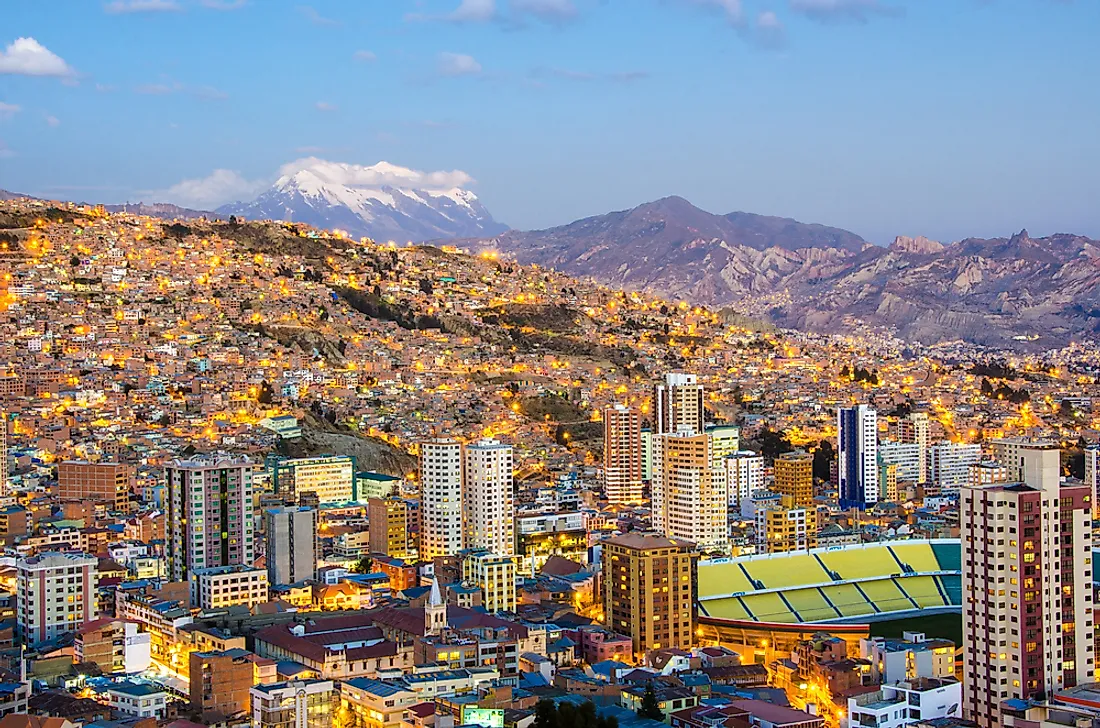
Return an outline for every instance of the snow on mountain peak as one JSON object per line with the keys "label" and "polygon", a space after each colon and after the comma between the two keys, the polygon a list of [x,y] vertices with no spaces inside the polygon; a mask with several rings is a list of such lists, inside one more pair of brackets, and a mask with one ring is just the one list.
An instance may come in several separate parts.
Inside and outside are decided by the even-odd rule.
{"label": "snow on mountain peak", "polygon": [[460,170],[425,172],[395,165],[384,161],[368,166],[329,161],[314,157],[307,157],[288,163],[281,168],[278,186],[307,173],[306,180],[317,180],[321,185],[357,188],[373,188],[392,187],[400,189],[420,189],[428,191],[449,191],[455,188],[461,189],[474,182],[470,175]]}

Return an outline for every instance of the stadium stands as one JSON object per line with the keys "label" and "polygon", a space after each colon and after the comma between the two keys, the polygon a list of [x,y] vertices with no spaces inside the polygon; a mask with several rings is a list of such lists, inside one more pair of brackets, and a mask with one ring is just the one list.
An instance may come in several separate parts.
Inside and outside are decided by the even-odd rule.
{"label": "stadium stands", "polygon": [[957,540],[918,541],[914,540],[865,544],[795,553],[750,556],[713,562],[702,562],[699,566],[699,604],[703,616],[743,621],[794,624],[851,621],[916,610],[958,608],[961,604],[960,546]]}

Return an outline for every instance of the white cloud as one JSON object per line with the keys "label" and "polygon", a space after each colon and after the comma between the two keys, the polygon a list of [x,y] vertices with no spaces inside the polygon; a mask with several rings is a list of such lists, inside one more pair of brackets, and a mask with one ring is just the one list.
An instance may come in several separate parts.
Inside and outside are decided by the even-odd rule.
{"label": "white cloud", "polygon": [[306,157],[283,165],[279,171],[280,177],[289,177],[306,170],[323,182],[345,186],[374,188],[386,186],[432,190],[446,190],[468,186],[475,181],[470,175],[460,170],[426,172],[402,167],[385,162],[380,162],[371,166],[332,162],[315,157]]}
{"label": "white cloud", "polygon": [[261,180],[248,180],[237,171],[225,169],[217,169],[204,178],[186,179],[166,189],[142,193],[152,200],[168,202],[196,209],[212,209],[228,202],[252,199],[268,186],[268,182]]}
{"label": "white cloud", "polygon": [[475,75],[480,74],[482,70],[482,66],[470,55],[447,52],[441,52],[438,57],[439,64],[438,67],[440,73],[445,76],[453,77],[467,75]]}
{"label": "white cloud", "polygon": [[53,128],[59,127],[61,124],[60,120],[56,117],[52,115],[47,114],[44,118],[47,125]]}
{"label": "white cloud", "polygon": [[497,16],[496,0],[461,0],[459,6],[449,13],[439,14],[407,13],[405,19],[411,21],[443,21],[459,23],[472,22],[486,22],[494,20]]}
{"label": "white cloud", "polygon": [[572,0],[512,0],[511,5],[514,12],[531,14],[547,22],[563,22],[575,19],[579,13]]}
{"label": "white cloud", "polygon": [[812,19],[824,22],[837,21],[845,21],[866,22],[873,15],[898,15],[904,12],[903,8],[884,4],[879,0],[789,0],[791,9],[803,14]]}
{"label": "white cloud", "polygon": [[358,50],[352,55],[355,60],[370,62],[377,60],[377,54],[368,50]]}
{"label": "white cloud", "polygon": [[30,37],[20,37],[10,44],[0,54],[0,73],[39,76],[70,77],[74,75],[74,71],[64,60]]}
{"label": "white cloud", "polygon": [[9,119],[22,110],[22,107],[18,105],[0,102],[0,119]]}
{"label": "white cloud", "polygon": [[114,0],[104,5],[105,12],[112,14],[117,14],[147,12],[173,12],[181,10],[180,5],[174,0]]}
{"label": "white cloud", "polygon": [[210,9],[219,10],[233,10],[241,8],[247,4],[248,0],[201,0],[202,6]]}
{"label": "white cloud", "polygon": [[321,15],[314,7],[308,6],[298,6],[298,11],[304,15],[309,21],[315,25],[322,26],[336,26],[340,24],[337,20]]}
{"label": "white cloud", "polygon": [[320,101],[315,103],[315,108],[320,111],[325,112],[333,112],[338,110],[338,106],[327,102]]}
{"label": "white cloud", "polygon": [[776,49],[783,47],[786,39],[785,28],[782,22],[773,11],[762,11],[756,18],[753,35],[753,39],[758,45],[769,48]]}

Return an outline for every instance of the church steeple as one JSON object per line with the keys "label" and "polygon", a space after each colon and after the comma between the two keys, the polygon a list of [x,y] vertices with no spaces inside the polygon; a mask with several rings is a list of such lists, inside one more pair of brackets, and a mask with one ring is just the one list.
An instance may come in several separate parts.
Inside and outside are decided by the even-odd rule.
{"label": "church steeple", "polygon": [[448,626],[447,613],[447,606],[441,595],[438,578],[433,581],[428,602],[424,609],[425,621],[425,636],[439,635]]}

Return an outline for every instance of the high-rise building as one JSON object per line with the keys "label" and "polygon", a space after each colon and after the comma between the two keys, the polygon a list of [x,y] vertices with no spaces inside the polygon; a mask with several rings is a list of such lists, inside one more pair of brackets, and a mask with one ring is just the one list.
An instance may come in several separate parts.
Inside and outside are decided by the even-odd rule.
{"label": "high-rise building", "polygon": [[462,501],[466,548],[481,549],[503,556],[515,556],[515,511],[513,487],[513,454],[512,447],[490,438],[463,446],[463,478]]}
{"label": "high-rise building", "polygon": [[[928,482],[930,476],[928,458],[928,453],[931,442],[931,424],[927,412],[913,412],[900,420],[898,424],[898,435],[901,443],[914,444],[918,446],[918,474],[914,479],[921,483]],[[908,473],[899,473],[899,477],[908,480]]]}
{"label": "high-rise building", "polygon": [[191,606],[206,610],[217,610],[239,605],[250,608],[257,604],[267,603],[269,596],[269,584],[267,570],[244,565],[225,566],[194,569],[190,575]]}
{"label": "high-rise building", "polygon": [[269,583],[273,585],[291,584],[316,577],[317,561],[320,552],[318,545],[318,511],[307,507],[280,507],[267,510],[265,535],[266,543],[266,559]]}
{"label": "high-rise building", "polygon": [[740,428],[733,425],[712,425],[705,425],[703,432],[709,436],[712,461],[712,467],[718,468],[725,458],[740,451]]}
{"label": "high-rise building", "polygon": [[693,543],[654,534],[628,533],[603,541],[602,546],[602,569],[605,587],[605,625],[612,630],[631,637],[635,656],[653,649],[675,648],[690,649],[694,638],[695,602],[697,590],[697,552]]}
{"label": "high-rise building", "polygon": [[642,453],[642,475],[643,481],[648,482],[652,480],[653,447],[654,437],[654,432],[650,429],[646,428],[641,431]]}
{"label": "high-rise building", "polygon": [[1000,728],[999,707],[1004,700],[1050,697],[1056,692],[1093,680],[1095,661],[1093,641],[1091,494],[1083,484],[1060,484],[1060,451],[1056,446],[1034,444],[1016,449],[1012,465],[1020,468],[1022,482],[967,486],[961,490],[960,519],[962,553],[963,655],[963,714],[983,728]]}
{"label": "high-rise building", "polygon": [[781,553],[808,550],[817,546],[817,519],[816,509],[796,506],[793,497],[784,494],[779,505],[774,505],[756,510],[756,539],[758,550],[768,553]]}
{"label": "high-rise building", "polygon": [[333,724],[333,713],[337,700],[335,684],[332,680],[308,679],[273,684],[255,685],[250,688],[252,715],[252,725],[256,728],[330,728]]}
{"label": "high-rise building", "polygon": [[928,481],[946,489],[956,489],[968,482],[970,466],[977,463],[981,457],[981,446],[977,444],[957,443],[946,441],[934,444],[930,447],[928,453],[929,472]]}
{"label": "high-rise building", "polygon": [[702,433],[705,425],[705,411],[703,386],[697,382],[697,375],[682,373],[666,373],[665,382],[656,386],[654,394],[654,434],[674,433],[684,428],[695,433]]}
{"label": "high-rise building", "polygon": [[727,495],[729,508],[734,511],[739,511],[744,502],[752,498],[754,494],[764,489],[765,483],[765,469],[763,456],[752,450],[741,450],[726,456],[722,464],[725,472],[728,491]]}
{"label": "high-rise building", "polygon": [[76,553],[41,552],[35,556],[18,560],[17,565],[17,624],[19,636],[23,644],[34,645],[66,633],[74,633],[83,625],[91,621],[95,615],[98,559],[94,556]]}
{"label": "high-rise building", "polygon": [[880,454],[879,461],[879,476],[880,498],[889,503],[896,503],[899,499],[898,476],[899,466],[895,463],[888,463],[883,461]]}
{"label": "high-rise building", "polygon": [[839,501],[842,508],[863,508],[879,501],[877,450],[877,412],[867,404],[838,409],[838,475]]}
{"label": "high-rise building", "polygon": [[61,500],[93,501],[106,504],[110,510],[129,511],[131,488],[134,478],[133,468],[126,464],[107,462],[65,461],[58,466],[58,478],[59,496]]}
{"label": "high-rise building", "polygon": [[421,532],[420,543],[420,557],[427,561],[444,556],[452,556],[463,550],[463,504],[462,447],[457,441],[446,439],[437,439],[420,443]]}
{"label": "high-rise building", "polygon": [[246,651],[235,649],[226,651],[192,652],[189,656],[189,694],[191,705],[206,720],[236,716],[250,709],[250,690],[254,681],[254,665]]}
{"label": "high-rise building", "polygon": [[255,511],[252,487],[253,462],[248,458],[219,453],[186,460],[173,460],[164,468],[169,493],[167,518],[169,570],[173,581],[188,581],[192,570],[234,565],[251,565],[255,559],[254,524]]}
{"label": "high-rise building", "polygon": [[466,557],[463,561],[463,580],[476,585],[482,590],[483,605],[488,612],[493,613],[499,611],[514,612],[516,608],[516,567],[514,558],[504,557],[486,552],[477,552]]}
{"label": "high-rise building", "polygon": [[8,453],[8,425],[6,413],[0,410],[0,496],[6,495],[8,491],[9,466]]}
{"label": "high-rise building", "polygon": [[813,463],[813,455],[803,452],[783,453],[775,458],[774,465],[775,491],[781,495],[786,495],[792,497],[794,506],[800,508],[814,508]]}
{"label": "high-rise building", "polygon": [[916,443],[910,443],[887,441],[878,443],[878,455],[880,462],[884,464],[897,466],[897,480],[917,483],[927,482],[927,450]]}
{"label": "high-rise building", "polygon": [[968,469],[967,484],[973,486],[1010,482],[1008,467],[995,460],[987,459],[971,464]]}
{"label": "high-rise building", "polygon": [[604,467],[603,474],[606,497],[611,504],[636,504],[642,502],[642,465],[643,455],[641,429],[641,414],[639,410],[621,405],[605,408],[603,415],[604,425]]}
{"label": "high-rise building", "polygon": [[729,529],[728,525],[729,499],[726,472],[712,469],[713,459],[710,452],[711,441],[708,435],[692,433],[685,428],[680,433],[663,434],[655,438],[654,479],[651,485],[653,522],[656,529],[670,537],[690,541],[703,550],[724,552],[729,550]]}
{"label": "high-rise building", "polygon": [[993,458],[1007,468],[1009,481],[1017,482],[1024,480],[1024,453],[1036,447],[1044,447],[1056,445],[1053,441],[1044,439],[1036,439],[1028,437],[995,438],[988,442],[988,449]]}
{"label": "high-rise building", "polygon": [[1084,455],[1085,459],[1084,468],[1084,482],[1089,489],[1092,496],[1092,501],[1094,513],[1096,517],[1100,517],[1100,482],[1100,444],[1094,444],[1085,448]]}
{"label": "high-rise building", "polygon": [[302,493],[313,493],[321,504],[342,504],[359,500],[356,488],[356,462],[353,456],[324,456],[310,458],[276,459],[269,462],[268,470],[274,492],[284,497],[285,502],[298,502]]}
{"label": "high-rise building", "polygon": [[407,558],[413,549],[412,537],[415,533],[411,521],[416,512],[404,498],[371,498],[368,503],[369,535],[369,551],[374,554],[382,554],[401,559]]}

